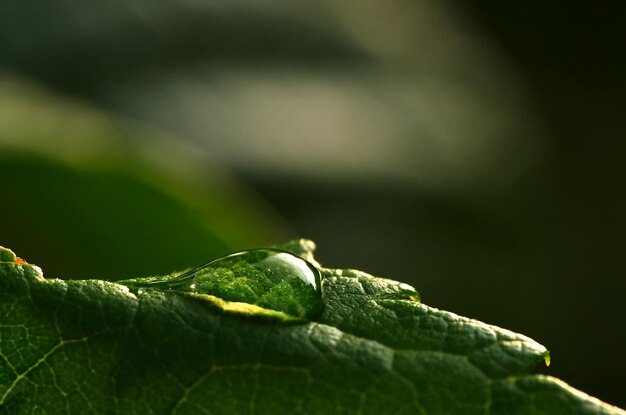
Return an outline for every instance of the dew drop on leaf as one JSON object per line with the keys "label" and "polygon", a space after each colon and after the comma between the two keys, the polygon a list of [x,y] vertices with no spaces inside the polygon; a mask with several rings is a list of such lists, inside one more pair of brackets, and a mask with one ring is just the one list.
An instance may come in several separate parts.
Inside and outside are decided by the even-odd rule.
{"label": "dew drop on leaf", "polygon": [[227,301],[246,303],[288,314],[294,317],[309,320],[314,318],[320,313],[322,305],[319,270],[311,263],[286,251],[268,248],[242,251],[220,258],[170,278],[146,278],[118,281],[140,294],[150,289],[212,295]]}

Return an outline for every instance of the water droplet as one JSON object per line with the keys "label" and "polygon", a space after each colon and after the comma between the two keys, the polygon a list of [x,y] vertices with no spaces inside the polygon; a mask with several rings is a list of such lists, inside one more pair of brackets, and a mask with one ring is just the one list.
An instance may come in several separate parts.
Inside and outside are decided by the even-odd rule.
{"label": "water droplet", "polygon": [[312,319],[320,313],[322,305],[319,270],[309,262],[288,252],[275,249],[256,249],[235,253],[215,260],[168,279],[144,278],[117,282],[124,284],[137,291],[151,289],[212,295],[227,301],[242,302],[285,313],[297,318]]}

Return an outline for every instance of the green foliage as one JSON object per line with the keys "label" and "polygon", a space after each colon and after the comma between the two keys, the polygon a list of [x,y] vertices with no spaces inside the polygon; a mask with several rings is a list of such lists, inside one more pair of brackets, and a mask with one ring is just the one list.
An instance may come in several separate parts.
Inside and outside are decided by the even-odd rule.
{"label": "green foliage", "polygon": [[[17,260],[7,249],[1,253],[0,277],[0,413],[194,414],[198,413],[321,414],[344,413],[381,414],[625,414],[620,409],[606,405],[550,377],[528,374],[529,370],[548,356],[545,347],[524,336],[417,303],[414,291],[407,285],[352,270],[321,269],[324,309],[316,321],[294,324],[257,318],[263,309],[252,308],[246,313],[232,313],[226,301],[219,302],[185,296],[172,291],[148,290],[135,296],[125,285],[96,280],[44,280],[39,269]],[[312,261],[312,243],[300,240],[281,247]]]}
{"label": "green foliage", "polygon": [[175,138],[92,108],[82,102],[61,97],[39,88],[27,81],[0,73],[0,176],[7,190],[0,198],[0,216],[4,218],[0,244],[10,246],[45,268],[48,275],[78,278],[106,277],[112,279],[153,275],[164,270],[177,269],[231,252],[240,247],[256,247],[289,237],[282,220],[250,191],[221,168],[187,149]]}

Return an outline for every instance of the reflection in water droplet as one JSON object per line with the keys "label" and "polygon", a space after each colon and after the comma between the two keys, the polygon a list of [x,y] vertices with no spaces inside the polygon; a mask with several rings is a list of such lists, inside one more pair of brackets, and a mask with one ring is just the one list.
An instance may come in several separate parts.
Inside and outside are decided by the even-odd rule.
{"label": "reflection in water droplet", "polygon": [[164,279],[143,278],[118,282],[128,286],[139,294],[147,289],[165,290],[213,295],[227,301],[243,302],[282,312],[298,318],[309,319],[315,318],[321,310],[322,304],[320,286],[320,272],[315,266],[301,258],[285,251],[273,249],[257,249],[235,253],[218,259],[192,269],[172,278]]}

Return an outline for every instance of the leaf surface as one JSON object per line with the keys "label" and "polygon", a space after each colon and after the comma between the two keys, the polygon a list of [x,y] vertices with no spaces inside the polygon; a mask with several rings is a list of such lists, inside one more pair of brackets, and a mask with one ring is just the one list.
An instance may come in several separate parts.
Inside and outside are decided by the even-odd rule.
{"label": "leaf surface", "polygon": [[[545,348],[528,337],[418,303],[416,291],[408,285],[353,270],[321,269],[323,310],[316,320],[296,323],[265,318],[264,310],[252,307],[246,312],[232,312],[229,301],[190,297],[174,292],[148,290],[134,294],[124,285],[98,280],[72,280],[44,279],[40,269],[17,259],[10,250],[1,249],[0,260],[0,414],[44,413],[95,414],[332,414],[626,414],[620,409],[600,402],[549,376],[528,374],[531,369],[549,355]],[[291,242],[280,247],[313,262],[314,243],[304,240]]]}

